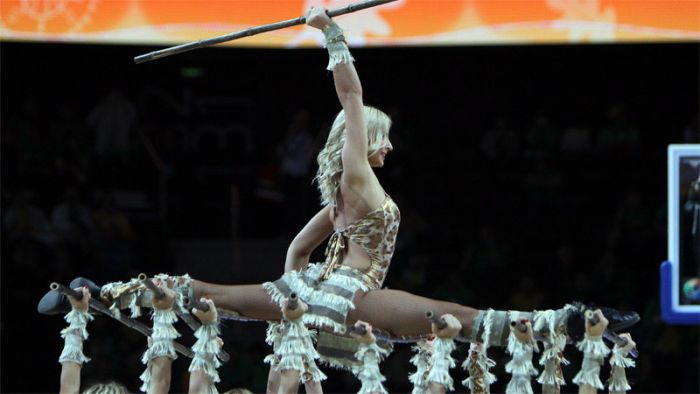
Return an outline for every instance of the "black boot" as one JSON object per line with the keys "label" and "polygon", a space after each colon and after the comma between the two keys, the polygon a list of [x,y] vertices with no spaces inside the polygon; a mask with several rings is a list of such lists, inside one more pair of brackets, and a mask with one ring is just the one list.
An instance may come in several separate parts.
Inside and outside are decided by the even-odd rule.
{"label": "black boot", "polygon": [[[41,299],[36,310],[41,314],[50,315],[65,314],[71,311],[72,308],[68,299],[64,294],[54,290],[49,290]],[[80,287],[87,286],[92,298],[100,300],[100,287],[93,282],[85,278],[79,277],[71,281],[68,287],[72,289]]]}
{"label": "black boot", "polygon": [[614,332],[618,332],[628,328],[635,324],[640,320],[640,316],[635,311],[619,311],[615,309],[607,307],[597,307],[592,304],[587,305],[583,303],[574,301],[570,304],[575,308],[571,313],[567,321],[567,332],[570,339],[577,342],[584,338],[585,328],[585,311],[600,309],[603,314],[609,322],[607,330]]}

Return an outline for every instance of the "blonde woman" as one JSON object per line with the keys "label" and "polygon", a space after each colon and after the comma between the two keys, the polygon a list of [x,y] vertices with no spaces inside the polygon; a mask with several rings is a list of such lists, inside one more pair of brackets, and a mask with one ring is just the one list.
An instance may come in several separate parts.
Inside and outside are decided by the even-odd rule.
{"label": "blonde woman", "polygon": [[[353,339],[345,334],[346,328],[359,320],[370,323],[377,332],[398,337],[410,337],[431,334],[431,326],[424,313],[431,310],[437,316],[448,314],[461,326],[460,339],[495,346],[505,346],[513,314],[505,311],[484,310],[414,295],[404,291],[382,289],[394,249],[400,218],[399,208],[382,186],[374,172],[374,168],[383,167],[393,148],[389,136],[391,121],[386,114],[363,103],[363,89],[341,29],[330,19],[323,8],[311,8],[307,14],[307,24],[323,32],[330,58],[328,69],[333,71],[336,92],[342,108],[332,125],[326,144],[318,156],[318,171],[315,179],[321,194],[323,206],[294,238],[287,252],[284,275],[276,281],[253,285],[216,285],[178,276],[178,291],[191,298],[205,297],[214,301],[223,315],[228,310],[250,318],[272,321],[282,320],[287,298],[294,292],[298,295],[305,313],[296,319],[305,326],[317,328],[321,331],[316,348],[308,351],[304,359],[305,371],[299,371],[303,381],[317,381],[323,378],[312,361],[317,358],[336,366],[351,368],[356,361],[347,349]],[[518,311],[515,315],[529,320],[548,319],[547,326],[561,328],[574,317],[580,319],[581,310],[569,305],[542,315]],[[636,313],[621,314],[604,308],[613,330],[628,327],[639,319]],[[329,237],[325,263],[309,264],[309,256]],[[113,299],[116,294],[102,289],[103,294]]]}

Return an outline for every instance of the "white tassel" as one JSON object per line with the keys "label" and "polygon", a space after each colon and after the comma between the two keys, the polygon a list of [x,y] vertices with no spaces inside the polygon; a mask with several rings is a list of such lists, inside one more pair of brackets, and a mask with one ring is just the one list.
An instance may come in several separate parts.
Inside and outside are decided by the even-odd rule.
{"label": "white tassel", "polygon": [[[327,66],[327,70],[331,71],[339,64],[348,64],[355,61],[353,57],[350,53],[345,43],[337,43],[329,45],[329,62]],[[335,49],[331,51],[330,48],[337,45],[340,46],[339,44],[341,44],[346,48],[342,49]]]}
{"label": "white tassel", "polygon": [[545,386],[551,386],[557,392],[560,386],[566,385],[561,368],[562,364],[567,365],[570,363],[562,356],[566,345],[566,335],[558,332],[556,325],[556,313],[554,310],[536,311],[533,320],[533,332],[542,332],[546,334],[545,348],[539,360],[539,364],[544,367],[542,374],[538,377],[537,382]]}
{"label": "white tassel", "polygon": [[[561,371],[561,364],[568,365],[570,362],[563,357],[563,346],[559,347],[556,343],[552,343],[552,341],[548,341],[545,345],[545,349],[539,361],[539,364],[544,367],[542,374],[538,377],[537,382],[543,385],[557,386],[557,387],[565,385],[566,382]],[[566,340],[564,336],[564,345]]]}
{"label": "white tassel", "polygon": [[587,334],[585,334],[584,339],[577,344],[577,348],[585,354],[595,357],[604,358],[610,353],[610,349],[606,346],[602,339],[602,336],[590,336]]}
{"label": "white tassel", "polygon": [[574,377],[573,382],[578,385],[588,385],[602,390],[604,387],[599,376],[600,370],[604,357],[610,353],[610,349],[606,346],[602,340],[602,336],[591,336],[585,334],[584,340],[577,344],[577,348],[583,352],[584,356],[581,369],[578,374]]}
{"label": "white tassel", "polygon": [[[470,377],[461,382],[465,387],[469,388],[471,393],[490,393],[490,385],[497,381],[496,376],[488,371],[497,364],[492,360],[488,358],[484,349],[484,345],[479,343],[471,343],[468,357],[461,366],[469,372]],[[489,337],[485,335],[484,337]]]}
{"label": "white tassel", "polygon": [[313,345],[313,339],[316,332],[310,332],[305,326],[301,319],[284,322],[284,332],[278,347],[275,351],[275,356],[280,360],[274,369],[278,371],[291,370],[295,370],[299,372],[301,377],[301,381],[305,382],[309,380],[321,381],[326,379],[326,375],[322,373],[315,363],[319,356]]}
{"label": "white tassel", "polygon": [[[302,272],[292,271],[285,273],[282,277],[292,292],[296,293],[301,300],[308,304],[317,305],[322,305],[336,311],[341,315],[345,316],[351,310],[355,309],[354,303],[349,299],[342,296],[326,292],[308,286],[303,278],[318,276],[317,267],[313,267],[313,272]],[[341,287],[349,292],[354,293],[359,290],[368,291],[367,286],[359,279],[338,274],[334,274],[324,282],[327,284]],[[325,327],[332,329],[334,333],[343,334],[346,328],[345,325],[339,323],[327,317],[307,313],[302,316],[303,323],[310,326]],[[267,282],[262,285],[273,300],[282,308],[287,298],[272,282]]]}
{"label": "white tassel", "polygon": [[364,394],[379,393],[388,394],[382,383],[387,379],[380,373],[379,365],[380,361],[384,359],[389,353],[386,349],[380,347],[375,343],[370,344],[360,344],[355,355],[360,364],[353,367],[353,372],[361,382],[361,388],[358,394]]}
{"label": "white tassel", "polygon": [[162,310],[155,309],[152,313],[153,325],[153,331],[151,337],[152,343],[142,357],[142,363],[146,364],[146,369],[139,378],[143,381],[140,391],[147,392],[150,386],[151,378],[151,359],[158,357],[167,357],[175,361],[177,355],[173,343],[174,340],[180,336],[176,329],[172,325],[177,321],[177,317],[175,313],[172,309]]}
{"label": "white tassel", "polygon": [[490,392],[490,385],[497,380],[496,376],[490,372],[490,368],[496,366],[495,362],[487,357],[487,353],[493,320],[494,309],[489,309],[484,318],[482,325],[484,328],[482,335],[482,343],[472,343],[470,346],[469,355],[462,365],[463,368],[469,371],[470,377],[462,382],[463,385],[469,388],[472,393],[486,393]]}
{"label": "white tassel", "polygon": [[218,354],[221,348],[221,344],[218,338],[220,331],[217,323],[204,324],[195,331],[194,336],[198,339],[192,347],[195,354],[189,367],[189,372],[202,371],[210,378],[210,383],[207,389],[207,394],[213,394],[218,393],[215,383],[221,382],[219,376],[217,369],[221,364],[218,358]]}
{"label": "white tassel", "polygon": [[454,368],[456,364],[454,359],[450,356],[455,347],[453,339],[436,338],[433,343],[428,374],[425,381],[429,384],[434,383],[442,385],[450,390],[454,390],[453,380],[449,373],[449,368]]}
{"label": "white tassel", "polygon": [[121,312],[118,306],[118,301],[114,300],[116,301],[109,307],[109,309],[115,319],[120,319],[121,315]]}
{"label": "white tassel", "polygon": [[130,302],[129,307],[131,311],[131,316],[129,316],[133,319],[137,318],[141,316],[141,309],[139,305],[138,304],[138,300],[142,292],[138,291],[137,292],[131,295],[130,294],[131,298]]}
{"label": "white tassel", "polygon": [[280,344],[282,340],[284,328],[284,324],[279,322],[269,322],[268,325],[265,342],[269,345],[273,347],[273,353],[268,355],[264,358],[263,362],[271,365],[269,367],[276,368],[280,361],[279,357],[275,354],[278,350]]}
{"label": "white tassel", "polygon": [[277,347],[281,341],[282,337],[283,324],[278,322],[269,322],[268,327],[266,331],[266,337],[265,341],[269,346]]}
{"label": "white tassel", "polygon": [[533,341],[526,343],[521,342],[516,337],[512,330],[508,338],[507,352],[512,355],[512,360],[507,363],[505,367],[506,371],[512,374],[512,377],[506,388],[506,393],[510,394],[521,393],[533,394],[533,391],[530,382],[531,376],[536,376],[539,372],[533,367],[532,360],[533,351],[537,351],[537,345]]}
{"label": "white tassel", "polygon": [[628,368],[635,367],[637,363],[632,359],[627,357],[627,352],[618,346],[614,346],[613,353],[610,359],[611,371],[611,375],[608,381],[608,388],[610,393],[624,393],[631,389],[626,377],[626,373],[625,369]]}
{"label": "white tassel", "polygon": [[88,333],[86,329],[87,323],[95,318],[88,313],[80,310],[74,309],[65,315],[64,320],[69,323],[69,326],[61,331],[61,336],[64,340],[64,347],[58,361],[59,363],[70,362],[78,364],[83,364],[91,360],[83,354],[83,341],[88,338]]}
{"label": "white tassel", "polygon": [[411,347],[417,353],[409,360],[416,368],[416,372],[409,375],[409,380],[414,386],[412,394],[422,394],[426,392],[428,388],[428,383],[425,378],[427,377],[427,371],[429,364],[431,352],[431,343],[424,340],[418,342],[416,346]]}
{"label": "white tassel", "polygon": [[324,43],[329,53],[329,62],[327,68],[329,71],[333,70],[336,65],[341,64],[347,64],[354,61],[345,42],[342,29],[334,23],[324,29],[324,36],[325,38]]}

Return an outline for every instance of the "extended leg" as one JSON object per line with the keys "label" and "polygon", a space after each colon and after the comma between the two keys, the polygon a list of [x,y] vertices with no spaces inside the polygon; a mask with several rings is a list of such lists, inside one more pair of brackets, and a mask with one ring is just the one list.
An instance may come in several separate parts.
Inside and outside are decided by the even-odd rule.
{"label": "extended leg", "polygon": [[404,291],[394,290],[377,290],[366,293],[358,293],[354,301],[356,308],[349,313],[346,324],[353,324],[359,319],[370,323],[375,327],[388,331],[396,336],[407,336],[427,334],[431,333],[430,323],[425,316],[425,312],[429,310],[439,316],[450,314],[456,317],[462,325],[463,336],[469,336],[474,320],[480,311],[476,309],[449,302],[440,301],[415,295]]}
{"label": "extended leg", "polygon": [[213,300],[217,307],[230,310],[235,311],[247,317],[258,319],[271,321],[280,320],[282,316],[279,305],[273,302],[268,294],[261,285],[218,285],[195,280],[193,284],[194,294],[195,299],[202,297],[208,298]]}

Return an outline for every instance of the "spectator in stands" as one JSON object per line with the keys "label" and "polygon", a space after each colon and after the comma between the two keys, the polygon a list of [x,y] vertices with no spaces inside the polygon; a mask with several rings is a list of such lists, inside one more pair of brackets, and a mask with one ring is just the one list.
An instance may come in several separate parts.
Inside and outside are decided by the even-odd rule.
{"label": "spectator in stands", "polygon": [[57,263],[60,270],[76,270],[89,261],[93,246],[94,225],[90,209],[81,202],[79,192],[74,188],[70,187],[65,190],[63,201],[55,205],[51,212],[51,222],[57,238]]}
{"label": "spectator in stands", "polygon": [[136,120],[136,111],[132,103],[121,89],[113,89],[103,96],[98,103],[94,106],[89,115],[87,121],[88,126],[94,129],[96,133],[95,151],[100,155],[114,153],[124,153],[129,150],[129,142],[130,132]]}
{"label": "spectator in stands", "polygon": [[608,110],[606,123],[599,132],[596,144],[596,149],[601,153],[608,156],[628,158],[638,156],[640,151],[639,138],[639,132],[636,127],[630,124],[622,107],[618,105],[614,105]]}
{"label": "spectator in stands", "polygon": [[540,159],[550,157],[555,153],[558,148],[560,135],[558,129],[554,127],[549,117],[545,115],[538,115],[534,120],[533,124],[525,136],[525,146],[523,152],[523,157],[527,159]]}
{"label": "spectator in stands", "polygon": [[112,193],[108,192],[101,193],[97,200],[97,207],[93,213],[93,219],[95,224],[97,245],[104,260],[104,264],[100,264],[98,272],[106,278],[119,276],[125,274],[130,266],[131,258],[131,246],[134,236],[130,222],[126,215],[117,208]]}
{"label": "spectator in stands", "polygon": [[483,153],[488,159],[509,158],[513,158],[519,153],[519,142],[518,137],[514,130],[508,127],[507,122],[505,118],[498,118],[494,127],[486,131],[482,138],[480,146]]}
{"label": "spectator in stands", "polygon": [[12,241],[16,241],[27,240],[47,244],[51,242],[52,238],[50,225],[45,214],[39,207],[32,203],[32,193],[27,190],[18,190],[12,197],[12,204],[3,215],[3,228],[7,237]]}

